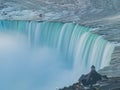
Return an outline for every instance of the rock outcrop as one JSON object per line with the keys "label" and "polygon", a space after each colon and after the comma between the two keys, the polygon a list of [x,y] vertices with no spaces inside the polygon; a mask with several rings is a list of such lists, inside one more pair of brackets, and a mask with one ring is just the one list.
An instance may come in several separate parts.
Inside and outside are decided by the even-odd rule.
{"label": "rock outcrop", "polygon": [[[94,89],[95,88],[98,90],[120,90],[120,77],[116,77],[115,79],[115,77],[111,77],[111,78],[108,79],[110,80],[104,80],[99,82],[98,84],[94,85]],[[79,82],[77,83],[76,83],[68,87],[64,87],[64,88],[58,90],[95,90],[93,89],[86,88],[88,89],[86,89],[82,86],[81,85]]]}

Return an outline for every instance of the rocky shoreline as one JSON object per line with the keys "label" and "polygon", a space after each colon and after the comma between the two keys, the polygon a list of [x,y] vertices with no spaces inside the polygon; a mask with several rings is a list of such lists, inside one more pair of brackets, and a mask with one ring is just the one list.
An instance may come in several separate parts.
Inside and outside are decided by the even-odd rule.
{"label": "rocky shoreline", "polygon": [[[120,77],[109,77],[109,79],[107,80],[103,80],[99,82],[95,85],[93,86],[97,89],[96,90],[120,90]],[[58,90],[94,90],[96,89],[88,89],[90,88],[87,89],[82,86],[78,81],[77,83],[75,83],[72,85],[68,87],[64,87],[64,88]]]}

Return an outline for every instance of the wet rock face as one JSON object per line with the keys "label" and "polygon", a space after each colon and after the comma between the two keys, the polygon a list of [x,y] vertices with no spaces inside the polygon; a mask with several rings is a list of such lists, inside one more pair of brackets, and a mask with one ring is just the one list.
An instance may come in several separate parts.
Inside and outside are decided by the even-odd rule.
{"label": "wet rock face", "polygon": [[112,56],[111,65],[107,67],[100,71],[102,73],[104,73],[113,76],[120,76],[120,44],[117,43],[120,43],[120,0],[0,0],[0,19],[22,20],[28,20],[51,21],[71,22],[78,23],[89,27],[98,28],[92,31],[92,32],[96,34],[101,35],[106,39],[112,42],[116,43],[116,47]]}

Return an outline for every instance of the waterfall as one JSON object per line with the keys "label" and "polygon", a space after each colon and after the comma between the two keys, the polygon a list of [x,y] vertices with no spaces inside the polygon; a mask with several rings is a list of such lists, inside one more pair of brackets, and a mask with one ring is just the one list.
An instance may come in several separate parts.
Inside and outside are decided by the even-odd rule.
{"label": "waterfall", "polygon": [[109,65],[111,59],[111,55],[114,49],[114,45],[109,42],[106,40],[104,40],[102,36],[99,36],[90,32],[92,28],[90,28],[78,25],[78,24],[69,23],[51,22],[45,22],[27,21],[11,21],[4,20],[0,21],[0,32],[17,32],[17,34],[21,33],[25,35],[27,38],[28,44],[31,48],[42,47],[47,47],[55,49],[59,52],[62,53],[63,57],[65,58],[63,62],[65,63],[67,69],[70,70],[72,69],[74,74],[78,75],[78,76],[89,71],[91,65],[95,65],[97,69],[97,70]]}

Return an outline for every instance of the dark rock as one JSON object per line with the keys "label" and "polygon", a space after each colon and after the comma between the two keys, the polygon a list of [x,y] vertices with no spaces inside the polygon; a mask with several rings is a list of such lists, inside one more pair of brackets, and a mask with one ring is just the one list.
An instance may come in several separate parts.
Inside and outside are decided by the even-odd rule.
{"label": "dark rock", "polygon": [[[69,86],[69,87],[64,87],[63,89],[59,89],[59,90],[120,90],[120,77],[109,77],[109,79],[108,80],[103,80],[97,83],[97,84],[93,86],[94,88],[93,89],[90,89],[88,88],[88,89],[85,89],[80,83],[75,83],[75,84],[73,84],[72,86]],[[96,89],[95,89],[96,88]]]}

